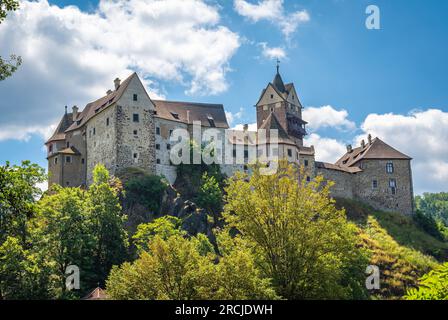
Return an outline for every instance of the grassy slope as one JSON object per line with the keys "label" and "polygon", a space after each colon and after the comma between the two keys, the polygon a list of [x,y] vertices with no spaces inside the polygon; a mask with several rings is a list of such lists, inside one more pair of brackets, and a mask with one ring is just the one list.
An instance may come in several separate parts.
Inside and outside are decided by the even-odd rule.
{"label": "grassy slope", "polygon": [[412,217],[408,217],[394,213],[377,211],[366,205],[352,200],[342,199],[337,199],[337,206],[345,208],[349,219],[357,224],[359,228],[359,234],[362,246],[368,249],[371,255],[371,264],[379,266],[381,276],[381,289],[373,294],[377,298],[390,298],[395,299],[403,296],[407,288],[417,286],[419,277],[438,265],[439,262],[448,260],[448,243],[436,239],[424,231],[413,221]]}

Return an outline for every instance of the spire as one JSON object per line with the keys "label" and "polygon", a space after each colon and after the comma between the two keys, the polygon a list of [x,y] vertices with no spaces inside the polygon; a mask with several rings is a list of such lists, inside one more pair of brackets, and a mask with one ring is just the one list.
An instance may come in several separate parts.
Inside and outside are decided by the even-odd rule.
{"label": "spire", "polygon": [[65,106],[65,114],[67,114],[67,106]]}
{"label": "spire", "polygon": [[279,66],[280,62],[278,58],[277,60],[277,64],[276,66],[277,72],[274,79],[272,83],[275,87],[280,93],[284,93],[286,90],[284,84],[284,83],[279,72]]}

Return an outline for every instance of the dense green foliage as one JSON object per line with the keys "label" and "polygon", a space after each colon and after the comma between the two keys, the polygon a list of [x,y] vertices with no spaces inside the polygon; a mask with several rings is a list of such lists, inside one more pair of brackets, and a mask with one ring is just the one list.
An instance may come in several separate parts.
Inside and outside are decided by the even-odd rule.
{"label": "dense green foliage", "polygon": [[[0,55],[0,81],[4,80],[12,75],[22,63],[21,57],[13,54],[9,56],[9,60],[2,59]],[[8,12],[14,11],[19,8],[19,2],[16,0],[2,0],[0,3],[0,24],[6,19]]]}
{"label": "dense green foliage", "polygon": [[207,210],[207,212],[213,216],[215,226],[217,226],[219,221],[219,217],[223,204],[223,193],[215,176],[209,176],[206,171],[202,176],[202,184],[199,190],[197,198],[197,204],[201,207]]}
{"label": "dense green foliage", "polygon": [[119,267],[114,267],[107,282],[107,291],[110,298],[115,299],[252,299],[272,299],[276,297],[268,279],[262,278],[250,252],[242,248],[220,256],[215,255],[212,246],[205,236],[187,237],[179,230],[176,220],[165,219],[148,225],[147,229],[156,230],[163,230],[164,239],[159,234],[149,238],[144,250],[140,252],[140,257],[132,263],[125,263]]}
{"label": "dense green foliage", "polygon": [[[365,265],[363,261],[363,253],[356,248],[355,226],[347,221],[343,210],[336,209],[333,201],[329,196],[330,183],[324,186],[322,177],[318,177],[310,182],[300,178],[298,169],[281,161],[277,173],[273,175],[262,175],[256,166],[251,177],[238,172],[230,181],[226,190],[227,194],[225,210],[225,220],[240,232],[243,238],[256,244],[257,251],[262,257],[263,272],[272,279],[278,294],[287,299],[309,299],[354,298],[355,293],[362,295],[362,282]],[[352,271],[349,275],[345,272],[349,267]]]}
{"label": "dense green foliage", "polygon": [[448,240],[448,192],[441,192],[439,193],[424,193],[423,196],[415,196],[415,205],[417,210],[421,216],[428,218],[423,220],[425,226],[429,225],[431,233]]}
{"label": "dense green foliage", "polygon": [[158,214],[160,210],[160,205],[162,197],[164,192],[168,186],[161,176],[148,175],[144,175],[139,177],[134,177],[125,183],[126,198],[130,203],[132,205],[137,203],[142,205],[146,208],[151,212]]}
{"label": "dense green foliage", "polygon": [[404,298],[408,300],[448,300],[448,263],[446,263],[425,275],[420,279],[420,285],[418,289],[410,289]]}

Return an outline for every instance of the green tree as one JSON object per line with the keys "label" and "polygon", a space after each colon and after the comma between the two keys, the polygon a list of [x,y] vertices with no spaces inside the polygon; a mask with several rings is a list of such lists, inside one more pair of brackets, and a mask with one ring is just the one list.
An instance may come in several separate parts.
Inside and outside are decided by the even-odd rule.
{"label": "green tree", "polygon": [[28,161],[23,161],[20,166],[15,165],[11,166],[8,161],[4,166],[0,166],[0,245],[9,236],[19,238],[23,247],[26,243],[27,233],[27,224],[29,220],[36,212],[36,200],[41,194],[41,190],[35,185],[45,180],[44,170],[35,164],[32,164]]}
{"label": "green tree", "polygon": [[0,246],[0,300],[7,299],[42,299],[48,297],[48,293],[46,289],[46,281],[44,279],[45,275],[44,271],[39,268],[39,264],[35,256],[23,248],[19,239],[12,237],[8,237]]}
{"label": "green tree", "polygon": [[[336,209],[329,193],[332,183],[324,184],[322,177],[317,177],[310,182],[306,181],[297,167],[281,160],[276,175],[261,175],[259,166],[254,167],[253,173],[250,177],[246,174],[238,173],[230,179],[226,189],[227,195],[224,216],[229,225],[239,231],[244,239],[253,242],[263,259],[262,268],[267,277],[272,278],[278,294],[288,299],[350,298],[361,287],[364,267],[359,264],[361,254],[356,248],[356,226],[347,222],[344,210]],[[345,269],[350,266],[355,270],[349,275],[345,274]],[[347,276],[358,280],[349,283]]]}
{"label": "green tree", "polygon": [[233,251],[228,255],[218,258],[211,250],[211,243],[206,244],[206,237],[199,237],[186,238],[181,235],[174,235],[164,240],[157,235],[150,241],[147,251],[142,251],[139,259],[132,263],[124,263],[121,267],[115,266],[112,270],[107,282],[107,293],[113,299],[171,299],[175,300],[186,299],[264,299],[277,298],[267,279],[261,278],[260,272],[255,265],[252,255],[247,251]]}
{"label": "green tree", "polygon": [[411,300],[448,300],[448,263],[444,263],[444,264],[434,270],[423,276],[420,280],[420,287],[416,289],[410,289],[405,296],[404,299]]}
{"label": "green tree", "polygon": [[[22,63],[21,57],[11,54],[8,60],[3,59],[0,55],[0,81],[4,80],[13,74]],[[2,0],[0,3],[0,24],[6,19],[8,12],[14,11],[19,8],[19,2],[16,0]]]}
{"label": "green tree", "polygon": [[87,210],[87,198],[85,192],[79,188],[63,188],[59,186],[54,186],[51,191],[51,195],[45,196],[39,203],[39,212],[33,222],[32,232],[34,249],[39,252],[46,265],[51,269],[54,281],[53,288],[53,293],[54,297],[61,298],[72,296],[74,294],[66,291],[65,281],[66,277],[65,273],[68,266],[75,265],[80,268],[81,276],[81,290],[84,292],[96,284],[92,262],[92,256],[95,246],[95,236],[92,232],[92,220]]}
{"label": "green tree", "polygon": [[202,182],[197,199],[197,204],[208,211],[208,213],[212,215],[214,220],[214,225],[217,226],[219,221],[219,216],[221,212],[223,203],[223,193],[215,176],[209,175],[206,171],[202,176]]}
{"label": "green tree", "polygon": [[131,179],[125,183],[126,199],[132,204],[140,204],[146,207],[150,211],[157,214],[159,213],[163,195],[168,186],[162,177],[153,175],[145,175],[140,177],[135,177]]}
{"label": "green tree", "polygon": [[103,284],[113,265],[121,264],[127,258],[127,250],[128,246],[127,233],[123,226],[127,216],[122,215],[120,203],[118,195],[120,191],[113,186],[121,185],[109,177],[109,173],[103,165],[97,165],[93,171],[93,183],[87,192],[87,209],[92,220],[92,233],[95,237],[95,248],[93,254],[93,258],[97,275],[97,281],[101,284]]}
{"label": "green tree", "polygon": [[170,236],[179,235],[183,236],[187,233],[181,229],[182,220],[176,217],[170,216],[165,216],[160,218],[159,218],[150,223],[142,224],[138,225],[137,232],[133,236],[134,243],[139,251],[145,250],[149,250],[149,245],[155,236],[160,236],[163,240],[167,240]]}

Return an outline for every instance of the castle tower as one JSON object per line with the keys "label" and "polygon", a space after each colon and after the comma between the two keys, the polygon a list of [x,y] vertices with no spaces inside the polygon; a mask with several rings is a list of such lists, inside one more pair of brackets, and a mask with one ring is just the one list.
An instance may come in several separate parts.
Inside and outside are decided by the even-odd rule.
{"label": "castle tower", "polygon": [[284,84],[284,83],[279,71],[279,66],[277,62],[277,71],[274,78],[262,92],[259,100],[256,105],[257,111],[257,128],[260,129],[268,118],[272,112],[290,138],[293,139],[298,146],[303,146],[303,138],[306,134],[305,126],[307,123],[302,118],[302,106],[293,83]]}

